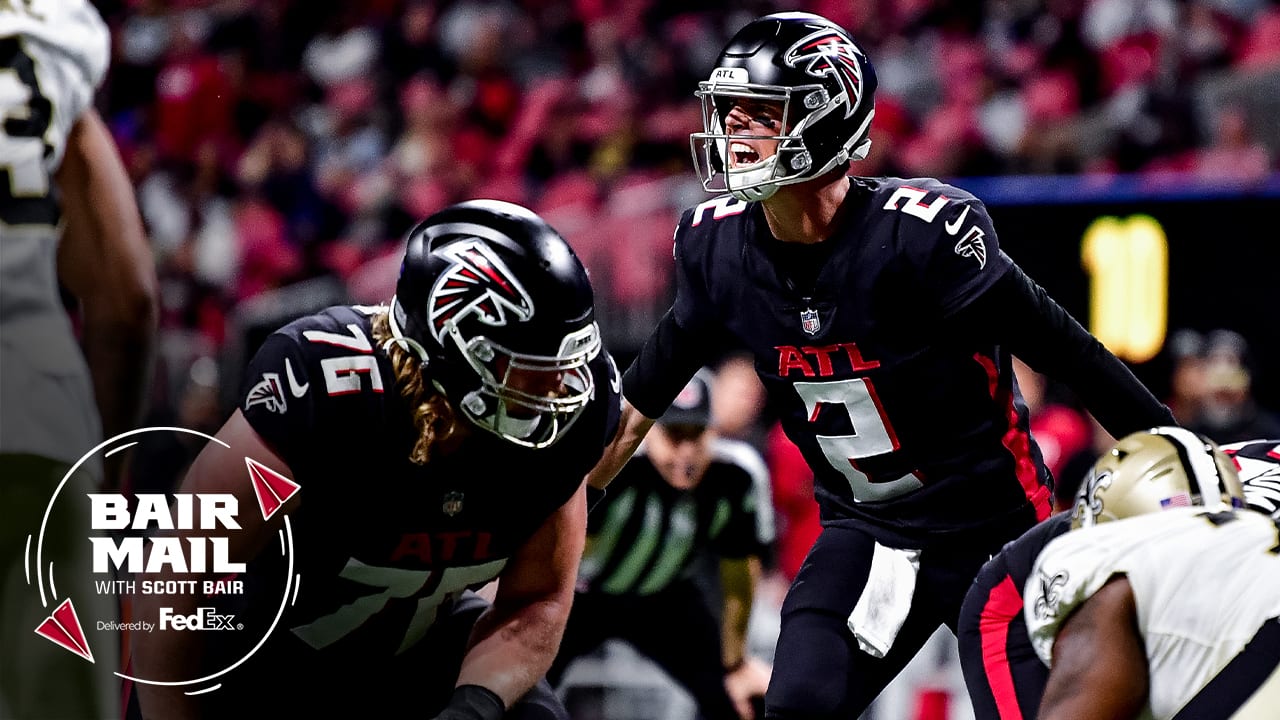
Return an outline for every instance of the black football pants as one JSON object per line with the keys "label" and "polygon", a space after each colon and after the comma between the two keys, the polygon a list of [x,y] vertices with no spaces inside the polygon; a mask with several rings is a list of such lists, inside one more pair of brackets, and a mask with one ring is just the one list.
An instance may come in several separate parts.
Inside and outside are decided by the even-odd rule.
{"label": "black football pants", "polygon": [[858,717],[908,663],[940,625],[946,624],[954,633],[961,604],[979,568],[1002,544],[991,540],[968,543],[961,540],[921,552],[911,609],[889,652],[882,659],[863,652],[846,623],[868,580],[875,543],[872,537],[859,529],[827,526],[823,530],[802,565],[785,598],[781,612],[781,624],[771,680],[766,697],[766,718],[793,720],[847,719]]}

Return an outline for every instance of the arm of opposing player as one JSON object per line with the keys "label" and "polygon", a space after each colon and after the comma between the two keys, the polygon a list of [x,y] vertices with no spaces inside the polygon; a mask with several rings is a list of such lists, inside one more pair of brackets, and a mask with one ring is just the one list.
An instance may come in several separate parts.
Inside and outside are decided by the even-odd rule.
{"label": "arm of opposing player", "polygon": [[495,693],[508,708],[531,689],[547,672],[555,656],[567,622],[584,543],[586,524],[586,489],[581,488],[564,505],[551,515],[510,560],[500,578],[493,605],[478,619],[472,633],[471,646],[463,660],[457,683],[458,687],[477,685]]}
{"label": "arm of opposing player", "polygon": [[1051,670],[1038,717],[1042,720],[1063,720],[1088,717],[1092,720],[1129,720],[1138,716],[1146,705],[1149,689],[1148,667],[1142,639],[1137,628],[1136,607],[1128,580],[1119,576],[1099,590],[1062,624],[1054,644]]}
{"label": "arm of opposing player", "polygon": [[[226,537],[229,561],[247,563],[282,526],[284,515],[294,511],[301,503],[301,493],[294,494],[268,522],[262,518],[243,457],[248,457],[288,477],[293,474],[281,458],[266,444],[238,409],[215,436],[232,449],[211,441],[196,458],[178,489],[180,493],[222,494],[235,496],[238,511],[234,516],[239,529],[228,528],[159,531],[157,535],[195,538]],[[156,681],[189,680],[199,676],[203,633],[170,630],[139,633],[132,635],[134,675]],[[198,717],[197,708],[193,698],[185,694],[183,686],[171,687],[139,682],[135,686],[144,718],[179,720]],[[194,614],[202,594],[191,592],[171,595],[139,594],[133,597],[134,617],[154,622],[162,607],[171,608],[174,616]],[[156,581],[212,579],[212,575],[177,574],[167,571],[147,576]]]}
{"label": "arm of opposing player", "polygon": [[[65,287],[80,300],[83,313],[83,343],[105,436],[110,437],[135,427],[141,416],[146,385],[150,378],[158,314],[157,280],[154,260],[146,238],[130,181],[106,127],[95,111],[87,110],[73,126],[57,179],[61,192],[65,226],[58,252],[59,276]],[[119,477],[108,476],[108,485],[118,485]]]}

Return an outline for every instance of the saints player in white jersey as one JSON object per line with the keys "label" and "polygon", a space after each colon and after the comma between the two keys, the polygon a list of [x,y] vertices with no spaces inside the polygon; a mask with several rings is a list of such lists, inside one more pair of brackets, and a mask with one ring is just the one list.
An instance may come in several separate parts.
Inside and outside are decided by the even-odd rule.
{"label": "saints player in white jersey", "polygon": [[1052,668],[1039,713],[1041,720],[1122,718],[1256,720],[1276,717],[1280,702],[1280,550],[1275,520],[1246,508],[1234,462],[1210,441],[1180,428],[1157,428],[1123,438],[1095,464],[1078,493],[1072,529],[1049,544],[1038,558],[1025,590],[1025,615],[1035,652]]}
{"label": "saints player in white jersey", "polygon": [[[157,315],[155,269],[129,180],[108,132],[92,106],[108,64],[109,38],[106,26],[88,0],[2,0],[0,8],[0,619],[0,718],[104,718],[119,714],[113,670],[120,652],[107,646],[113,637],[100,638],[91,664],[32,632],[62,599],[72,598],[81,616],[112,617],[117,599],[81,588],[91,577],[80,550],[87,554],[88,523],[77,504],[89,490],[118,482],[119,455],[105,469],[87,464],[63,489],[41,539],[42,560],[52,563],[50,586],[60,593],[49,607],[26,578],[36,576],[26,558],[27,539],[38,536],[47,503],[69,467],[104,438],[135,426],[149,369]],[[63,288],[77,299],[83,339],[78,341],[60,295]]]}

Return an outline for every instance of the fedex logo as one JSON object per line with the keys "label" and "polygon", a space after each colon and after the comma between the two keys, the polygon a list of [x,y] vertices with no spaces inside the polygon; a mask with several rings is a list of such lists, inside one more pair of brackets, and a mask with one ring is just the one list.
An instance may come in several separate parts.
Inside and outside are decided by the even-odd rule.
{"label": "fedex logo", "polygon": [[774,347],[778,352],[778,377],[786,378],[793,372],[798,372],[805,377],[829,377],[835,374],[837,365],[844,371],[845,365],[854,373],[864,372],[880,367],[880,361],[865,359],[855,343],[839,343],[823,346],[807,346],[799,347],[787,345]]}
{"label": "fedex logo", "polygon": [[236,630],[242,627],[233,623],[235,614],[222,615],[216,614],[216,609],[211,607],[203,607],[197,608],[195,613],[188,615],[175,614],[173,608],[167,607],[161,607],[159,614],[159,629],[208,631],[219,630]]}

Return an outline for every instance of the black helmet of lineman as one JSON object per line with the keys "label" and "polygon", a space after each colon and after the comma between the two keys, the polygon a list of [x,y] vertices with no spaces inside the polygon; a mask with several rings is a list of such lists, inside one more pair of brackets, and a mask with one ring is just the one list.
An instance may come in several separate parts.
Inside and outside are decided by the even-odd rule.
{"label": "black helmet of lineman", "polygon": [[[874,113],[875,72],[868,58],[843,28],[818,15],[787,11],[762,17],[743,27],[723,49],[708,80],[700,82],[696,94],[702,101],[704,132],[691,134],[691,146],[696,168],[707,191],[726,192],[743,201],[764,200],[774,194],[780,186],[817,177],[851,160],[864,159],[870,147],[869,131]],[[726,119],[733,106],[742,101],[781,103],[783,118],[777,134],[753,138],[779,140],[777,154],[743,167],[726,167],[731,140],[726,128]]]}
{"label": "black helmet of lineman", "polygon": [[566,241],[540,217],[524,207],[494,200],[475,200],[453,205],[430,216],[409,232],[406,252],[389,316],[393,337],[414,352],[425,362],[430,380],[471,423],[524,447],[547,447],[559,440],[585,409],[596,388],[588,364],[601,351],[601,335],[594,318],[593,293],[585,269]]}

